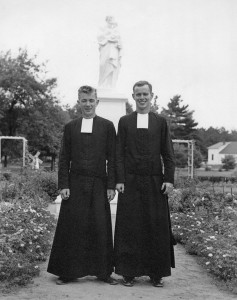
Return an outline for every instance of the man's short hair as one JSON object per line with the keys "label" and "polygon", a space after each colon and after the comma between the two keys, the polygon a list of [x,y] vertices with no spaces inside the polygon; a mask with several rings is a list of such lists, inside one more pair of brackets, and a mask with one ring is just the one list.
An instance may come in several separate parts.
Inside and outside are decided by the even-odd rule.
{"label": "man's short hair", "polygon": [[97,98],[97,90],[94,88],[90,86],[84,85],[86,86],[81,86],[78,91],[78,97],[80,100],[80,94],[85,93],[85,94],[89,94],[89,95],[93,93],[95,94],[96,100]]}
{"label": "man's short hair", "polygon": [[139,81],[135,83],[133,87],[133,93],[135,91],[135,87],[137,86],[140,87],[146,85],[148,85],[150,91],[152,94],[152,85],[147,81]]}

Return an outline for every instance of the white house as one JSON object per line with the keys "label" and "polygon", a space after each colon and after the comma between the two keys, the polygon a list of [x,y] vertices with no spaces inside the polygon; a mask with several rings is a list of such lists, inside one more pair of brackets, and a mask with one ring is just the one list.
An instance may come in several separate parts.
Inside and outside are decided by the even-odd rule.
{"label": "white house", "polygon": [[210,165],[221,165],[222,163],[222,159],[226,157],[227,155],[231,155],[235,157],[236,163],[237,161],[237,142],[220,142],[208,147],[208,160],[207,164]]}

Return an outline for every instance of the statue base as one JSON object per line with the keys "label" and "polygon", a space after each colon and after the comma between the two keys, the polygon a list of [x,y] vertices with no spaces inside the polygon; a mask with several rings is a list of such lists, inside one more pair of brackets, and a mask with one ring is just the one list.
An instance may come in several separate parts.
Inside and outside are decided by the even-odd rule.
{"label": "statue base", "polygon": [[113,122],[117,132],[119,119],[126,114],[126,102],[128,101],[127,97],[123,94],[111,89],[103,89],[98,88],[97,91],[97,97],[100,102],[99,103],[96,110],[98,116],[100,116],[109,120]]}
{"label": "statue base", "polygon": [[[116,130],[117,132],[119,119],[126,114],[126,102],[128,101],[127,97],[123,94],[116,91],[112,89],[106,89],[98,88],[97,91],[97,97],[100,101],[96,109],[97,115],[107,119],[113,122]],[[116,192],[115,198],[110,202],[111,212],[112,215],[116,215],[117,205],[117,199],[118,193]]]}

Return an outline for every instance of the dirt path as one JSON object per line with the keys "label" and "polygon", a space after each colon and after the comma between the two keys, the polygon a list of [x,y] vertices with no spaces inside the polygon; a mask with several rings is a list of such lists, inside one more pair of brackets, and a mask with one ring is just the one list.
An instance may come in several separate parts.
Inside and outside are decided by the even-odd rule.
{"label": "dirt path", "polygon": [[222,290],[215,284],[213,280],[200,265],[197,264],[195,257],[186,254],[185,249],[180,245],[175,246],[176,268],[172,270],[172,276],[164,279],[165,284],[164,288],[156,288],[151,285],[147,277],[142,277],[137,279],[134,287],[124,287],[121,283],[121,277],[114,275],[120,283],[116,286],[111,286],[104,283],[100,282],[93,277],[87,277],[66,285],[60,286],[55,284],[56,277],[46,272],[47,263],[41,264],[41,273],[39,277],[35,279],[33,284],[12,294],[4,295],[0,295],[0,298],[4,300],[35,300],[39,299],[52,300],[70,299],[75,300],[81,299],[96,300],[117,300],[144,299],[167,300],[171,299],[176,300],[182,299],[191,300],[222,300],[237,299],[237,295],[233,295],[226,291]]}

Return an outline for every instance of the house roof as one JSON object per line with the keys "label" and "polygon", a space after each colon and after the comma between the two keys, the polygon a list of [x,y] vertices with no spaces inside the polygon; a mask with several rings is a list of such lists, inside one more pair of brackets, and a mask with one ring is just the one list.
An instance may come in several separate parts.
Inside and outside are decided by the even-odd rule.
{"label": "house roof", "polygon": [[218,149],[222,147],[226,144],[227,146],[229,143],[230,142],[224,143],[226,142],[219,142],[215,144],[208,147],[208,149]]}
{"label": "house roof", "polygon": [[237,142],[230,142],[228,143],[227,143],[226,147],[219,152],[221,154],[233,154],[231,155],[235,154],[236,156],[237,152]]}

